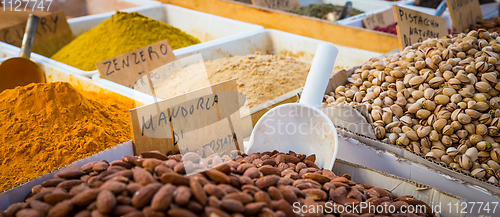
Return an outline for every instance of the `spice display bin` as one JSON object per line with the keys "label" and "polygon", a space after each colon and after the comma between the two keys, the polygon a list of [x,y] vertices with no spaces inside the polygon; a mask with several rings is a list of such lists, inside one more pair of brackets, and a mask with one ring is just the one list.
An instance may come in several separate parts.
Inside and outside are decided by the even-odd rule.
{"label": "spice display bin", "polygon": [[[294,57],[302,61],[311,62],[314,56],[317,47],[322,41],[301,36],[276,30],[267,29],[228,38],[222,43],[214,41],[203,44],[199,46],[193,46],[182,49],[175,50],[174,53],[178,59],[195,54],[200,53],[205,61],[229,57],[233,56],[253,54],[256,52],[260,52],[264,54],[272,54],[282,56]],[[370,59],[371,57],[381,55],[378,53],[337,45],[336,46],[339,50],[334,70],[335,71],[345,68],[349,68],[360,64]],[[294,102],[297,100],[296,95],[300,92],[302,88],[300,88],[273,99],[250,108],[250,114],[242,113],[243,121],[251,121],[253,126],[262,115],[270,109],[280,104]],[[100,79],[98,74],[93,77],[95,82],[107,87],[113,87],[121,89],[120,93],[129,93],[124,95],[134,94],[136,91],[105,79]],[[249,136],[253,129],[243,129],[244,137]],[[151,96],[144,98],[151,103],[155,102],[154,97]]]}
{"label": "spice display bin", "polygon": [[[365,153],[367,149],[362,149],[361,151],[343,150],[345,145],[345,137],[339,136],[339,153],[336,159],[323,159],[327,156],[320,153],[329,153],[334,151],[325,146],[321,146],[316,149],[306,149],[299,147],[271,146],[267,147],[263,150],[255,150],[255,152],[261,152],[277,150],[283,152],[302,150],[312,150],[306,153],[296,152],[297,154],[316,155],[316,162],[326,162],[323,164],[330,165],[334,160],[333,168],[326,168],[331,170],[337,175],[349,174],[354,182],[359,183],[365,183],[379,188],[388,189],[397,196],[408,195],[412,195],[416,198],[430,205],[442,204],[441,206],[442,210],[439,216],[466,216],[465,213],[460,213],[464,203],[468,202],[467,200],[458,196],[445,192],[440,189],[414,181],[412,176],[407,178],[393,175],[373,169],[369,166],[360,165],[352,161],[343,160],[342,157],[345,153],[352,156],[358,154],[356,158],[350,158],[349,160],[356,160],[361,156],[367,154],[376,155],[381,153],[372,149]],[[421,175],[429,177],[444,178],[441,174],[427,168],[416,165],[411,165],[413,167],[419,166],[424,171],[418,175]],[[386,159],[377,159],[377,162],[371,160],[372,164],[383,163],[379,165],[386,165],[393,162],[383,161]],[[407,166],[404,171],[411,172],[410,165]],[[447,204],[452,204],[454,205],[450,210]],[[323,167],[326,165],[318,164],[317,167]],[[246,142],[244,142],[246,148],[250,145]],[[481,194],[480,190],[474,189],[477,193]],[[254,153],[246,151],[248,155]],[[456,210],[455,203],[459,209]],[[413,175],[417,175],[416,171]]]}
{"label": "spice display bin", "polygon": [[[406,148],[384,143],[376,139],[371,125],[366,118],[368,115],[363,106],[352,107],[350,106],[339,107],[334,106],[330,107],[324,107],[320,109],[326,113],[343,136],[353,138],[373,148],[389,152],[394,154],[400,158],[407,159],[420,165],[423,165],[446,176],[450,179],[456,179],[471,186],[476,189],[480,188],[489,195],[493,195],[497,197],[497,201],[500,201],[500,186],[492,184],[474,177],[468,174],[425,157],[410,151]],[[348,78],[354,71],[357,67],[347,70],[341,70],[333,75],[329,81],[325,94],[329,94],[330,92],[334,91],[337,86],[346,84]],[[352,147],[346,150],[353,152],[360,151],[356,148]],[[403,173],[404,170],[395,169],[394,172]],[[392,168],[386,164],[379,164],[387,166],[386,170]],[[359,161],[366,160],[360,158]],[[427,180],[427,182],[432,182],[432,180]],[[376,165],[371,162],[370,165]],[[411,176],[412,179],[417,176]],[[477,195],[471,195],[472,198]]]}
{"label": "spice display bin", "polygon": [[[139,6],[150,5],[160,5],[161,3],[157,1],[151,0],[80,0],[52,0],[30,1],[25,1],[5,0],[0,3],[0,7],[2,7],[2,3],[7,8],[12,4],[14,8],[17,7],[18,3],[21,2],[19,8],[24,8],[37,10],[41,10],[50,12],[54,12],[62,10],[64,11],[67,18],[71,18],[97,14],[130,8]],[[43,9],[40,7],[44,7]]]}
{"label": "spice display bin", "polygon": [[[308,37],[330,42],[334,44],[366,50],[381,53],[387,52],[398,47],[398,43],[397,38],[374,31],[368,31],[362,28],[349,27],[341,25],[324,20],[294,14],[238,2],[231,0],[206,0],[202,1],[194,0],[160,0],[161,2],[172,4],[191,9],[233,19],[256,24],[264,26],[266,28],[279,30]],[[372,10],[381,9],[389,5],[375,4]],[[301,1],[301,5],[310,4],[321,1],[310,1]],[[345,1],[338,1],[337,4],[345,3]],[[224,11],[219,9],[224,7]]]}
{"label": "spice display bin", "polygon": [[[155,5],[138,7],[120,10],[126,12],[137,12],[148,17],[171,25],[199,39],[202,43],[192,46],[196,47],[202,46],[204,42],[210,41],[214,42],[219,41],[223,41],[225,37],[232,36],[256,30],[264,29],[262,26],[255,25],[199,12],[172,5],[162,4],[164,5]],[[98,25],[103,21],[111,17],[116,12],[110,12],[101,14],[69,19],[68,22],[75,37],[85,32]],[[52,65],[62,68],[67,71],[78,74],[90,77],[98,72],[97,70],[89,71],[84,71],[60,62],[56,62]],[[186,49],[186,48],[177,49],[179,50]]]}

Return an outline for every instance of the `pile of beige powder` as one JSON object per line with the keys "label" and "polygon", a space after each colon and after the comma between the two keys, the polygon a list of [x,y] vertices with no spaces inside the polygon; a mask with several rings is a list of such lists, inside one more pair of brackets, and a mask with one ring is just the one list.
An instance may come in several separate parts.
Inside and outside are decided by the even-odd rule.
{"label": "pile of beige powder", "polygon": [[[203,64],[194,64],[184,68],[180,71],[176,72],[160,83],[155,85],[155,90],[157,97],[165,99],[214,84],[235,78],[238,86],[238,91],[243,93],[247,99],[248,106],[252,107],[267,101],[303,86],[306,80],[310,67],[310,63],[302,62],[294,58],[271,55],[262,55],[256,52],[256,54],[244,56],[238,56],[208,61]],[[209,78],[204,73],[203,67],[205,67]]]}

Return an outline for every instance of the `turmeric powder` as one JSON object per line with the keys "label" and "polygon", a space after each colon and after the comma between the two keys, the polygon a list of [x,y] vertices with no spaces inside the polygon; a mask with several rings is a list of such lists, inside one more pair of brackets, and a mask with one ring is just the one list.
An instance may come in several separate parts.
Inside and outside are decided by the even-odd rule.
{"label": "turmeric powder", "polygon": [[0,95],[0,142],[0,191],[7,189],[49,172],[53,170],[98,152],[129,140],[131,139],[129,119],[127,112],[128,108],[122,104],[116,103],[104,105],[93,99],[85,97],[68,83],[63,82],[32,84],[3,91]]}
{"label": "turmeric powder", "polygon": [[166,39],[173,50],[200,43],[198,39],[170,25],[146,17],[137,13],[116,12],[112,17],[104,21],[97,26],[79,36],[56,53],[51,58],[55,60],[86,71],[96,70],[95,63],[135,50],[140,48]]}

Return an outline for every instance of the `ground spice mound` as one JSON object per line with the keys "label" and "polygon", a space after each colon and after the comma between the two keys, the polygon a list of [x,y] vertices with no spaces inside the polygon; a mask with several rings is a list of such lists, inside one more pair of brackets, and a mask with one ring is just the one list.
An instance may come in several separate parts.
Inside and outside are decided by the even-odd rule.
{"label": "ground spice mound", "polygon": [[86,98],[66,82],[32,84],[7,90],[0,93],[0,140],[0,191],[10,188],[80,159],[129,140],[131,137],[127,111],[127,107],[121,104],[103,104],[91,98]]}
{"label": "ground spice mound", "polygon": [[[249,107],[252,107],[304,86],[310,67],[310,63],[302,62],[295,58],[272,55],[260,55],[259,53],[245,56],[238,56],[208,61],[203,62],[206,69],[206,75],[200,74],[200,68],[204,65],[193,64],[171,75],[166,79],[155,86],[156,97],[165,98],[173,97],[187,92],[235,78],[238,86],[238,91],[244,93]],[[208,77],[209,83],[207,80],[207,73]]]}
{"label": "ground spice mound", "polygon": [[96,70],[95,63],[126,53],[166,39],[173,50],[200,43],[198,39],[172,26],[144,16],[135,12],[132,13],[120,12],[119,11],[110,18],[102,22],[97,26],[79,36],[52,56],[51,58],[55,60],[86,71]]}

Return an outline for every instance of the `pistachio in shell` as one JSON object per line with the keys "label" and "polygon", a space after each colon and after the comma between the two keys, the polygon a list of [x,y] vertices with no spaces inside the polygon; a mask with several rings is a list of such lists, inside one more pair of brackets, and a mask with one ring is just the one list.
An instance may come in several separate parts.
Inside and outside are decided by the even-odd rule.
{"label": "pistachio in shell", "polygon": [[429,135],[432,130],[432,127],[428,126],[420,126],[417,131],[418,137],[423,138]]}
{"label": "pistachio in shell", "polygon": [[384,127],[378,126],[374,128],[374,131],[377,139],[381,140],[381,139],[385,138],[385,134],[386,132]]}
{"label": "pistachio in shell", "polygon": [[393,122],[393,115],[391,111],[384,111],[382,117],[382,121],[386,124],[391,124],[389,123]]}
{"label": "pistachio in shell", "polygon": [[447,165],[448,165],[453,162],[453,158],[451,156],[447,155],[443,155],[441,158],[441,161],[445,163]]}
{"label": "pistachio in shell", "polygon": [[449,149],[448,147],[446,151],[447,155],[448,155],[452,157],[456,156],[458,154],[458,150],[454,147],[449,147]]}
{"label": "pistachio in shell", "polygon": [[475,145],[483,140],[483,137],[481,135],[477,134],[474,134],[470,136],[469,139],[470,143],[473,145]]}
{"label": "pistachio in shell", "polygon": [[495,161],[496,163],[500,163],[500,150],[499,148],[495,148],[490,151],[491,160]]}
{"label": "pistachio in shell", "polygon": [[442,132],[443,135],[449,135],[453,134],[454,130],[454,129],[451,125],[447,125],[443,127]]}
{"label": "pistachio in shell", "polygon": [[495,126],[492,126],[488,127],[488,135],[491,136],[496,136],[498,133],[498,128]]}
{"label": "pistachio in shell", "polygon": [[483,73],[487,71],[488,69],[488,63],[484,62],[477,62],[475,65],[476,71],[479,73]]}
{"label": "pistachio in shell", "polygon": [[475,85],[476,90],[482,93],[486,93],[487,92],[491,89],[491,85],[489,83],[482,81],[481,82],[477,82]]}
{"label": "pistachio in shell", "polygon": [[474,147],[470,147],[472,148],[468,148],[464,155],[466,155],[470,158],[471,162],[477,161],[475,160],[478,158],[479,154],[478,150]]}
{"label": "pistachio in shell", "polygon": [[420,103],[413,103],[412,105],[408,107],[407,111],[410,113],[415,113],[422,108],[422,104]]}
{"label": "pistachio in shell", "polygon": [[421,119],[425,119],[427,118],[432,114],[431,111],[425,109],[421,109],[417,111],[416,116],[417,118]]}
{"label": "pistachio in shell", "polygon": [[406,132],[405,133],[405,134],[408,138],[409,139],[412,141],[418,141],[419,139],[417,132],[412,129]]}
{"label": "pistachio in shell", "polygon": [[406,135],[402,135],[397,139],[396,144],[399,146],[406,146],[408,145],[410,141],[409,139]]}
{"label": "pistachio in shell", "polygon": [[377,121],[382,120],[382,112],[379,110],[372,110],[371,112],[371,116],[373,121]]}
{"label": "pistachio in shell", "polygon": [[478,134],[482,136],[486,136],[488,133],[488,127],[484,124],[479,124],[477,125],[476,126],[476,134]]}
{"label": "pistachio in shell", "polygon": [[472,162],[470,158],[470,157],[465,154],[464,154],[459,157],[459,161],[460,167],[467,170],[471,168],[472,166]]}
{"label": "pistachio in shell", "polygon": [[422,108],[426,109],[430,111],[433,111],[436,107],[436,103],[434,101],[430,100],[425,100],[424,102],[423,100],[422,107]]}
{"label": "pistachio in shell", "polygon": [[413,123],[411,117],[407,116],[404,116],[400,118],[400,121],[403,125],[411,127]]}
{"label": "pistachio in shell", "polygon": [[397,116],[398,117],[402,117],[404,114],[404,112],[402,108],[398,105],[394,104],[395,105],[391,105],[390,108],[393,114]]}
{"label": "pistachio in shell", "polygon": [[427,119],[427,125],[432,126],[435,122],[437,119],[437,115],[435,114],[431,114]]}
{"label": "pistachio in shell", "polygon": [[483,150],[491,149],[491,145],[490,143],[485,141],[482,141],[476,144],[476,148],[480,151],[485,151]]}
{"label": "pistachio in shell", "polygon": [[434,130],[436,130],[438,132],[442,132],[443,128],[446,126],[447,122],[447,120],[445,119],[438,119],[433,125]]}
{"label": "pistachio in shell", "polygon": [[435,88],[435,89],[440,87],[445,81],[445,79],[441,77],[435,77],[433,78],[428,82],[431,88]]}
{"label": "pistachio in shell", "polygon": [[465,114],[469,115],[472,119],[478,119],[482,114],[479,112],[473,109],[466,109],[465,112]]}
{"label": "pistachio in shell", "polygon": [[457,132],[456,130],[456,134],[459,138],[463,139],[467,137],[468,135],[468,131],[466,130],[458,130]]}
{"label": "pistachio in shell", "polygon": [[425,155],[426,157],[431,159],[434,160],[438,160],[438,157],[436,153],[431,151],[432,152],[429,152]]}
{"label": "pistachio in shell", "polygon": [[442,144],[447,147],[450,147],[452,144],[453,143],[451,137],[447,135],[443,135],[441,139]]}
{"label": "pistachio in shell", "polygon": [[471,173],[471,175],[472,175],[478,178],[482,178],[486,175],[486,171],[482,168],[478,168],[474,169]]}
{"label": "pistachio in shell", "polygon": [[443,110],[437,113],[437,118],[440,119],[445,119],[447,120],[451,118],[451,112],[447,110]]}

